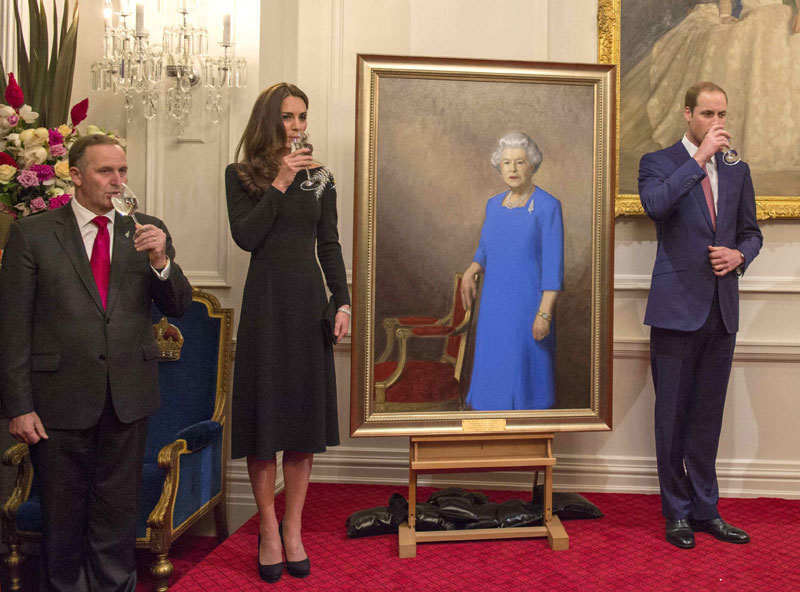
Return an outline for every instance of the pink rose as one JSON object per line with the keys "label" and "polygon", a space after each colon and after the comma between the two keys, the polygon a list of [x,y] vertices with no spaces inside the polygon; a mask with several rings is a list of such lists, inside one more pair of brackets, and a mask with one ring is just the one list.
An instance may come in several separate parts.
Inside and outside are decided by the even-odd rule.
{"label": "pink rose", "polygon": [[34,213],[45,210],[47,209],[47,205],[43,198],[40,196],[31,200],[29,206],[30,204],[31,213]]}
{"label": "pink rose", "polygon": [[9,126],[12,127],[16,126],[19,120],[19,117],[15,115],[10,115],[12,116],[7,117],[6,121]]}
{"label": "pink rose", "polygon": [[67,151],[63,144],[56,144],[50,146],[50,154],[55,157],[67,155]]}
{"label": "pink rose", "polygon": [[29,169],[35,172],[40,182],[44,182],[51,179],[55,176],[53,168],[51,165],[41,164],[34,164]]}
{"label": "pink rose", "polygon": [[17,179],[21,186],[28,187],[38,186],[40,183],[39,178],[35,171],[28,169],[24,169],[24,170],[18,172]]}
{"label": "pink rose", "polygon": [[60,207],[67,204],[70,200],[72,196],[68,193],[64,193],[52,197],[49,201],[48,208],[52,210]]}

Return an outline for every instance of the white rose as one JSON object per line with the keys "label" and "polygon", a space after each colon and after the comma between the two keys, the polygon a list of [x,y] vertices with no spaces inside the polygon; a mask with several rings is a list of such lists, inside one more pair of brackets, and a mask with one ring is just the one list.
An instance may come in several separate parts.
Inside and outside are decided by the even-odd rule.
{"label": "white rose", "polygon": [[15,115],[16,113],[14,109],[7,105],[0,105],[0,117],[6,118],[12,115]]}
{"label": "white rose", "polygon": [[35,136],[35,129],[24,129],[19,135],[19,139],[22,143],[27,145]]}
{"label": "white rose", "polygon": [[10,143],[16,147],[20,147],[21,143],[19,137],[20,133],[10,133],[6,138],[6,142]]}
{"label": "white rose", "polygon": [[34,133],[36,138],[42,143],[49,141],[49,132],[47,128],[43,127],[40,127],[35,129]]}
{"label": "white rose", "polygon": [[48,155],[46,149],[40,146],[36,146],[23,150],[20,154],[20,158],[25,168],[29,167],[32,164],[42,164],[46,160]]}

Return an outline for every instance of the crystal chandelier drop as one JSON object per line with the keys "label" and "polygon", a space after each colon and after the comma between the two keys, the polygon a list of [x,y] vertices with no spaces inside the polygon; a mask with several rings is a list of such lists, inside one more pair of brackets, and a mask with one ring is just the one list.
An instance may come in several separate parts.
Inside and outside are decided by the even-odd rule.
{"label": "crystal chandelier drop", "polygon": [[216,57],[208,55],[208,33],[205,27],[193,26],[190,21],[190,0],[177,0],[178,24],[163,28],[163,44],[151,44],[148,33],[144,28],[144,4],[136,4],[135,27],[131,27],[130,19],[133,15],[130,0],[121,0],[116,28],[112,23],[113,8],[110,0],[104,0],[104,58],[92,64],[92,89],[123,93],[128,123],[131,119],[136,95],[140,96],[144,118],[153,119],[159,112],[163,87],[166,112],[175,120],[180,134],[192,113],[193,89],[203,86],[207,89],[206,107],[211,121],[216,124],[221,116],[222,88],[241,88],[247,85],[247,65],[244,59],[234,57],[230,31],[230,14],[224,15],[223,26],[222,56]]}

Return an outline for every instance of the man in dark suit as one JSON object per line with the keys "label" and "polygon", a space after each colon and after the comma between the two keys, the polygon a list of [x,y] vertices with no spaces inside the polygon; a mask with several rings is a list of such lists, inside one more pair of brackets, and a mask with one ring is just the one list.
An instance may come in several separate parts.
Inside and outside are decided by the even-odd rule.
{"label": "man in dark suit", "polygon": [[158,407],[157,348],[152,332],[151,307],[153,301],[164,314],[180,317],[191,303],[191,288],[176,262],[168,231],[160,220],[140,213],[141,226],[113,211],[111,198],[118,194],[127,178],[127,157],[117,141],[103,134],[78,138],[69,151],[70,172],[75,186],[75,199],[59,209],[23,219],[12,226],[0,271],[0,388],[3,416],[9,418],[9,433],[20,442],[28,443],[42,495],[42,563],[44,590],[132,591],[135,587],[135,522],[148,415]]}
{"label": "man in dark suit", "polygon": [[656,223],[658,245],[644,323],[651,326],[651,365],[655,390],[655,438],[663,514],[666,519],[666,540],[682,549],[694,547],[694,532],[707,532],[721,540],[734,543],[748,543],[748,534],[722,520],[717,509],[719,494],[715,466],[724,405],[738,326],[738,278],[759,252],[763,239],[756,220],[754,191],[748,165],[741,161],[732,165],[724,164],[721,152],[728,149],[731,135],[724,130],[728,99],[723,89],[709,81],[693,85],[686,93],[684,117],[688,124],[686,135],[673,146],[642,156],[639,172],[639,193],[644,210]]}

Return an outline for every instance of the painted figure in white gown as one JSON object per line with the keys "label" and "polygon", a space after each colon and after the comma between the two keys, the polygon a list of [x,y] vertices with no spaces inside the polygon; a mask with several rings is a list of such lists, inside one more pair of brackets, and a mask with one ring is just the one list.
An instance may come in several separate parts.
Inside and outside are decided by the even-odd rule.
{"label": "painted figure in white gown", "polygon": [[[654,44],[650,53],[628,72],[623,80],[621,142],[623,149],[642,153],[671,145],[686,123],[674,114],[681,112],[682,90],[698,80],[715,80],[728,91],[729,103],[740,107],[731,112],[725,127],[732,134],[732,143],[756,172],[800,171],[800,120],[797,116],[800,100],[800,0],[744,0],[732,7],[732,0],[721,0],[717,3],[697,4],[682,21],[665,34]],[[736,17],[731,8],[742,9]]]}

